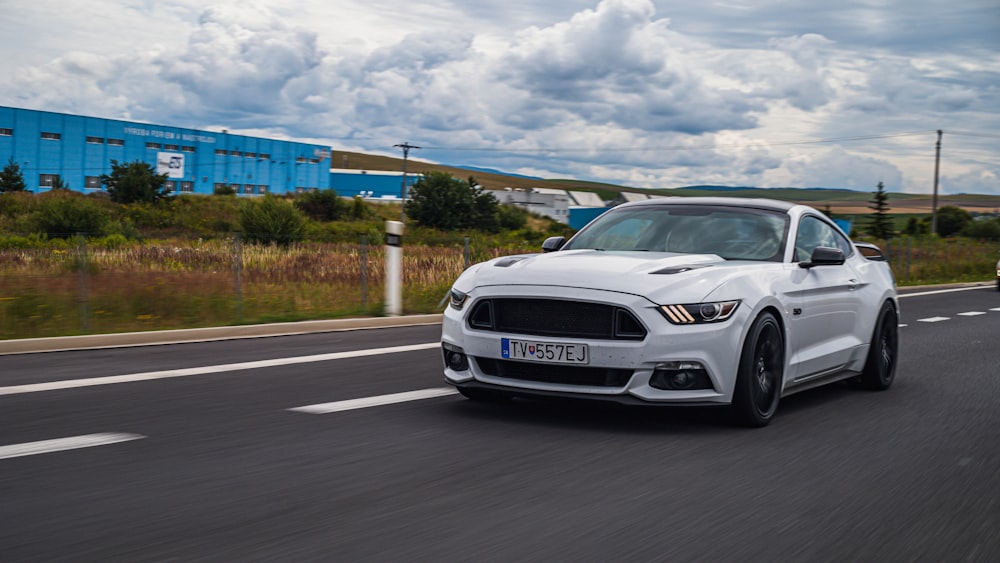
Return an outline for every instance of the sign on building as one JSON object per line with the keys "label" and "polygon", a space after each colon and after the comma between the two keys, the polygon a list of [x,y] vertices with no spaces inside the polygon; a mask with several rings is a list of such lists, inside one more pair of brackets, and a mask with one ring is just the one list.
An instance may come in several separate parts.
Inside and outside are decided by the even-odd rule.
{"label": "sign on building", "polygon": [[159,152],[157,155],[157,165],[156,170],[157,174],[167,174],[169,178],[176,179],[184,178],[184,155],[180,153]]}

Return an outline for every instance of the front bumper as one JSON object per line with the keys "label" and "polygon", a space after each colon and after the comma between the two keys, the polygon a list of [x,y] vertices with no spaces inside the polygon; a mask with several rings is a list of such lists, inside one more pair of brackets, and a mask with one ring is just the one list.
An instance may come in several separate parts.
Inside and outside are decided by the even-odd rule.
{"label": "front bumper", "polygon": [[[460,349],[469,360],[458,371],[445,363],[444,374],[447,382],[457,387],[486,388],[518,394],[596,399],[628,404],[664,404],[715,405],[731,403],[745,326],[750,312],[743,305],[727,322],[693,325],[672,325],[658,312],[656,304],[635,295],[587,289],[539,286],[519,286],[514,294],[506,287],[478,288],[470,297],[470,302],[461,311],[449,306],[444,315],[441,343],[451,350]],[[608,340],[532,336],[472,329],[464,319],[476,299],[505,296],[549,298],[610,304],[630,310],[646,329],[647,335],[642,341]],[[496,373],[495,362],[501,360],[501,339],[506,337],[543,343],[586,343],[589,348],[588,376],[573,381],[573,365],[529,363],[533,374],[550,366],[560,377],[504,377]],[[656,367],[666,362],[695,362],[702,365],[711,383],[711,389],[665,390],[649,385]],[[612,372],[616,375],[595,385],[593,373]]]}

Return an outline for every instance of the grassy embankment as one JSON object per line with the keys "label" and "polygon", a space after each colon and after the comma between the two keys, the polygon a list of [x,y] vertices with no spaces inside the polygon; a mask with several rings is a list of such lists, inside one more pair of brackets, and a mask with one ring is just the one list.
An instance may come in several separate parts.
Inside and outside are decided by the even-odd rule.
{"label": "grassy embankment", "polygon": [[[238,227],[238,204],[235,197],[183,197],[155,206],[120,206],[98,199],[112,217],[109,236],[84,240],[55,238],[50,240],[26,234],[36,195],[7,194],[0,198],[0,339],[330,318],[381,314],[383,298],[383,268],[382,241],[384,220],[399,218],[399,206],[372,205],[370,215],[362,220],[307,224],[307,241],[285,248],[234,243],[234,234]],[[408,226],[404,256],[404,310],[408,313],[434,312],[451,283],[465,267],[464,236],[470,236],[470,263],[505,254],[537,251],[542,239],[559,229],[547,221],[534,217],[526,229],[492,235],[477,232],[447,233]],[[966,240],[896,239],[888,243],[874,240],[889,250],[890,262],[900,285],[991,280],[1000,244]],[[566,189],[599,190],[605,200],[615,196],[613,186],[555,180],[542,185]],[[830,201],[830,193],[810,203],[817,206],[863,206],[866,194],[848,193],[855,201]],[[538,185],[536,180],[499,176],[504,179]],[[768,195],[787,197],[799,193],[783,190]],[[473,173],[480,182],[493,175]],[[368,247],[361,246],[360,237],[367,237]]]}

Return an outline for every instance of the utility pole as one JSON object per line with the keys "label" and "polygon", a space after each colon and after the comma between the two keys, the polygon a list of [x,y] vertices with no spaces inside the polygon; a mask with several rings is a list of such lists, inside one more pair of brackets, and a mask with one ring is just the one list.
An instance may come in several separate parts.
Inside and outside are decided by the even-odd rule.
{"label": "utility pole", "polygon": [[937,129],[936,155],[934,173],[934,178],[932,204],[932,215],[931,234],[937,234],[937,217],[938,199],[939,177],[939,169],[941,148],[943,131]]}
{"label": "utility pole", "polygon": [[422,147],[410,145],[407,141],[402,144],[393,145],[395,146],[393,147],[402,148],[404,157],[402,171],[403,172],[400,198],[401,198],[402,207],[401,214],[401,222],[405,223],[405,203],[407,192],[407,164],[408,154],[410,149],[419,149]]}

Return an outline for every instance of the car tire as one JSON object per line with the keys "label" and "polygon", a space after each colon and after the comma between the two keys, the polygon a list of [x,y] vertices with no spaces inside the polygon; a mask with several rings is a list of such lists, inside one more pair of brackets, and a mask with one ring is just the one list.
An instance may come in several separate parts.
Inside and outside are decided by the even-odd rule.
{"label": "car tire", "polygon": [[500,403],[509,401],[512,397],[508,394],[502,392],[485,389],[469,388],[458,387],[458,392],[468,399],[479,402]]}
{"label": "car tire", "polygon": [[890,387],[894,379],[898,356],[898,318],[894,307],[889,301],[882,306],[873,334],[866,362],[862,373],[856,380],[862,388],[872,390],[885,390]]}
{"label": "car tire", "polygon": [[743,344],[731,409],[734,421],[739,425],[753,427],[762,427],[768,424],[776,411],[782,390],[785,352],[783,332],[780,325],[774,315],[765,311],[755,320]]}

